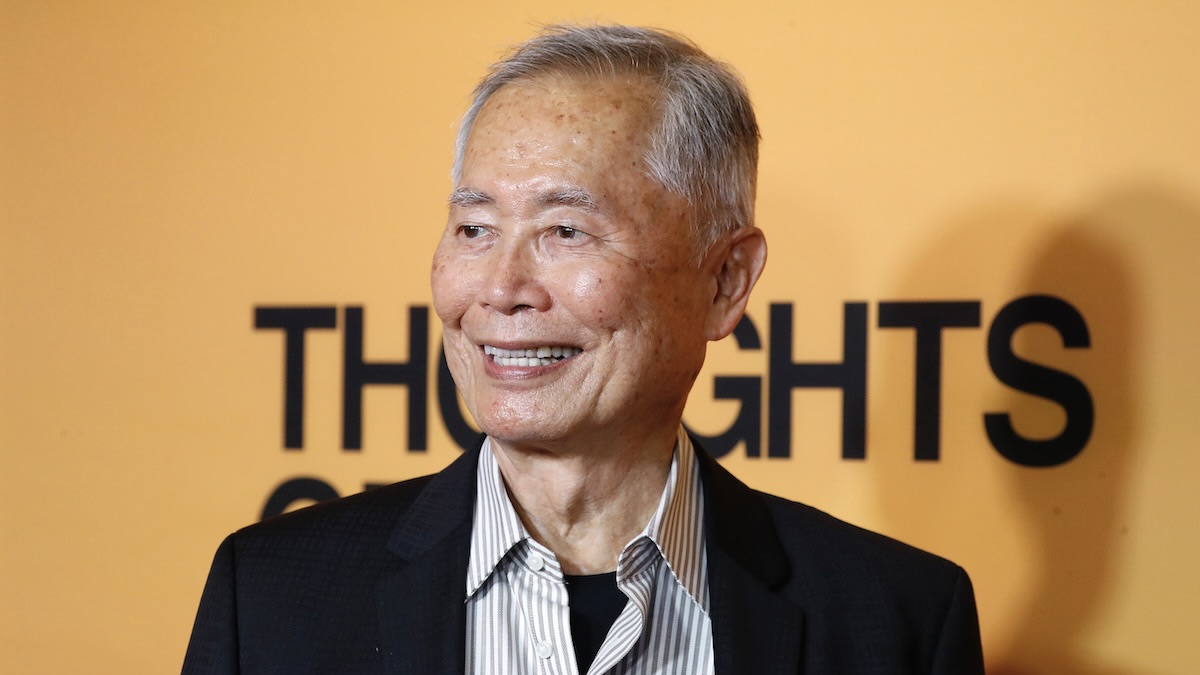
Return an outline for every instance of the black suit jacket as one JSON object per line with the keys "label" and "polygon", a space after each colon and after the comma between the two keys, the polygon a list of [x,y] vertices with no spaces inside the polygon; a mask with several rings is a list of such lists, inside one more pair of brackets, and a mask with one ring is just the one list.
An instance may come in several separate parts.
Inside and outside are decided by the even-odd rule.
{"label": "black suit jacket", "polygon": [[[462,674],[465,669],[465,581],[470,546],[478,448],[437,474],[322,504],[253,525],[228,537],[218,550],[203,594],[183,668],[185,675],[341,673]],[[711,613],[717,675],[936,673],[940,675],[971,675],[984,672],[972,586],[963,570],[948,561],[840,521],[814,509],[749,489],[697,448],[704,493]]]}

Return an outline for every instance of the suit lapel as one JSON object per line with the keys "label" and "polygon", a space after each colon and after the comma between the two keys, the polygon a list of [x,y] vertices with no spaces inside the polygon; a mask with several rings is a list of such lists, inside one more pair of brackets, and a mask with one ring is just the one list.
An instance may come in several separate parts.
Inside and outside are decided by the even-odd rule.
{"label": "suit lapel", "polygon": [[397,675],[415,673],[435,675],[465,672],[465,611],[464,594],[467,557],[469,553],[470,527],[468,522],[463,528],[464,536],[449,537],[382,583],[379,592],[379,610],[382,648],[385,672]]}
{"label": "suit lapel", "polygon": [[760,579],[750,574],[723,551],[709,549],[709,582],[714,645],[715,671],[717,675],[735,675],[741,673],[754,673],[758,675],[795,675],[801,672],[800,663],[804,617],[800,608],[772,592]]}
{"label": "suit lapel", "polygon": [[378,614],[380,618],[381,649],[386,673],[459,674],[465,672],[465,583],[470,547],[478,451],[477,445],[432,479],[397,524],[389,542],[389,548],[396,557],[396,568],[382,580],[378,589]]}
{"label": "suit lapel", "polygon": [[697,458],[704,490],[705,519],[716,675],[751,673],[766,675],[794,675],[800,672],[804,615],[802,609],[775,592],[792,574],[773,522],[761,497],[735,478],[697,446]]}

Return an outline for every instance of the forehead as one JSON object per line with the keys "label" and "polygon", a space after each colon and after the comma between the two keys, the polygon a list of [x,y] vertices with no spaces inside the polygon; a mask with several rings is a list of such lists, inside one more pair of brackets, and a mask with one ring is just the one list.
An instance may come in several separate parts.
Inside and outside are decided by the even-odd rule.
{"label": "forehead", "polygon": [[505,150],[520,156],[553,149],[558,152],[612,154],[617,151],[643,153],[648,145],[653,115],[654,86],[643,78],[635,76],[617,76],[597,78],[568,75],[548,75],[504,85],[489,98],[477,116],[467,143],[465,157]]}
{"label": "forehead", "polygon": [[[585,205],[611,223],[636,231],[655,231],[687,240],[690,210],[686,198],[671,191],[654,178],[647,162],[651,141],[651,132],[657,120],[655,105],[656,86],[641,77],[580,78],[565,75],[511,83],[499,89],[480,110],[464,149],[461,172],[450,204],[459,206],[487,204],[530,214],[558,204]],[[567,198],[563,195],[584,195],[586,199]]]}

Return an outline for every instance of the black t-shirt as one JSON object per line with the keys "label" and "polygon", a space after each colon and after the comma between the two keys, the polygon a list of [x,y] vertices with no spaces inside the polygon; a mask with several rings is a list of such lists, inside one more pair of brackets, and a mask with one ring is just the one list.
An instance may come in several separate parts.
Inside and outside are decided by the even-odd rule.
{"label": "black t-shirt", "polygon": [[582,576],[563,575],[568,591],[571,629],[579,672],[586,673],[611,627],[627,602],[627,598],[616,585],[616,572]]}

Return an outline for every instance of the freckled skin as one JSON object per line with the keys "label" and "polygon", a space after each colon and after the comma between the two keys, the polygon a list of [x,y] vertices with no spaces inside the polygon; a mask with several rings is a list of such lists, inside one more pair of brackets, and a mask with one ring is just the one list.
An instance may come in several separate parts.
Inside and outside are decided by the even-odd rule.
{"label": "freckled skin", "polygon": [[[613,452],[613,448],[670,447],[689,390],[700,368],[713,325],[728,318],[715,316],[719,261],[693,262],[685,201],[644,176],[652,91],[643,81],[623,79],[579,81],[560,77],[506,85],[482,108],[467,144],[459,186],[490,196],[491,204],[453,205],[432,266],[434,306],[444,326],[444,343],[450,368],[473,417],[483,430],[502,444],[561,453]],[[565,345],[583,348],[583,353],[551,368],[499,377],[487,367],[481,344],[508,346]],[[546,205],[538,196],[566,188],[581,188],[594,197],[596,211],[570,205]],[[576,235],[564,239],[560,226],[569,226]]]}

